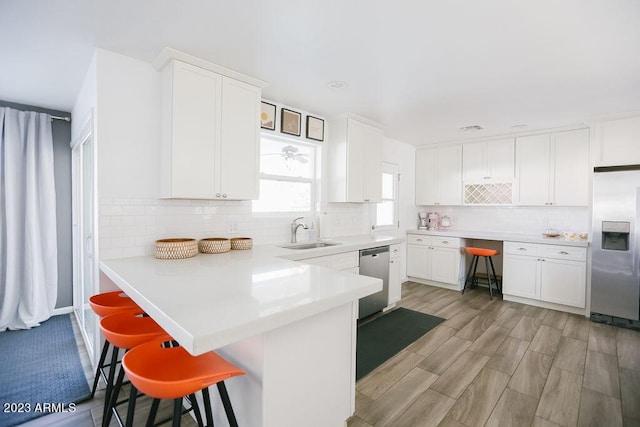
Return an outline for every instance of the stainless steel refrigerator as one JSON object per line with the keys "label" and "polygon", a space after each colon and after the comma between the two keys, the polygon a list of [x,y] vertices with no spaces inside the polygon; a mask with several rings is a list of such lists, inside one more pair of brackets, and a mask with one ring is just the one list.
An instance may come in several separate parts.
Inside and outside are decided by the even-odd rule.
{"label": "stainless steel refrigerator", "polygon": [[630,166],[598,167],[594,168],[593,189],[593,212],[591,286],[591,319],[625,326],[638,327],[640,318],[640,171],[640,164]]}

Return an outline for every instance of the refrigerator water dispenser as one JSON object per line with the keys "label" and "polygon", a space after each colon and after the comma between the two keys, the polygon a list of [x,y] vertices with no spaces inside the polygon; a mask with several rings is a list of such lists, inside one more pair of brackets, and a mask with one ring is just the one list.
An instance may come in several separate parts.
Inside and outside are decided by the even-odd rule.
{"label": "refrigerator water dispenser", "polygon": [[629,251],[630,222],[614,221],[602,221],[602,239],[601,248],[605,250],[624,251]]}

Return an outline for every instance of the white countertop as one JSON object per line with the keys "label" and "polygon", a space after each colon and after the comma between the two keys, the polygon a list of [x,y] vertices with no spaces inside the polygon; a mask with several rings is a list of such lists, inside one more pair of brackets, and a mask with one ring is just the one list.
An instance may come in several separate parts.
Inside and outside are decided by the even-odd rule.
{"label": "white countertop", "polygon": [[322,248],[302,250],[285,249],[275,245],[257,245],[251,250],[230,252],[222,254],[199,254],[195,257],[182,260],[160,260],[150,256],[100,261],[101,270],[163,327],[166,331],[192,354],[197,355],[314,315],[382,290],[382,280],[291,261],[401,242],[405,239],[382,237],[353,237],[333,240],[340,245]]}
{"label": "white countertop", "polygon": [[546,237],[542,235],[527,234],[521,233],[509,233],[484,231],[464,230],[450,228],[445,230],[441,229],[436,231],[418,230],[408,230],[406,234],[416,234],[437,236],[456,237],[470,239],[505,241],[509,241],[546,244],[584,247],[588,247],[589,243],[586,239],[573,238],[575,239],[561,237],[557,238]]}

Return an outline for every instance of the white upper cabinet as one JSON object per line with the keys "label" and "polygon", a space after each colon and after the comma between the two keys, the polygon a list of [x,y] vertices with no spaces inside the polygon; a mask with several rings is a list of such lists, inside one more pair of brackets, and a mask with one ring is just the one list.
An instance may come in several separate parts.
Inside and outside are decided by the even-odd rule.
{"label": "white upper cabinet", "polygon": [[595,143],[594,162],[596,166],[610,166],[636,164],[640,164],[640,116],[624,118],[595,123]]}
{"label": "white upper cabinet", "polygon": [[257,198],[259,190],[259,122],[261,89],[257,87],[182,61],[172,59],[162,68],[162,196],[170,198],[240,200]]}
{"label": "white upper cabinet", "polygon": [[505,139],[483,142],[467,143],[463,144],[463,179],[464,183],[485,183],[490,182],[511,183],[514,177],[515,154],[514,147],[514,138]]}
{"label": "white upper cabinet", "polygon": [[382,198],[382,166],[381,155],[383,134],[380,129],[349,117],[332,120],[330,126],[331,130],[328,147],[329,169],[329,198],[331,202],[380,202]]}
{"label": "white upper cabinet", "polygon": [[559,132],[551,134],[551,157],[553,174],[551,179],[553,199],[553,204],[571,206],[588,206],[590,196],[589,179],[591,172],[589,152],[590,147],[589,134],[589,128],[571,131]]}
{"label": "white upper cabinet", "polygon": [[516,153],[517,203],[521,205],[540,205],[587,206],[589,202],[589,129],[579,129],[575,130],[516,138]]}
{"label": "white upper cabinet", "polygon": [[420,149],[416,151],[416,205],[462,205],[462,145],[455,145],[426,149]]}

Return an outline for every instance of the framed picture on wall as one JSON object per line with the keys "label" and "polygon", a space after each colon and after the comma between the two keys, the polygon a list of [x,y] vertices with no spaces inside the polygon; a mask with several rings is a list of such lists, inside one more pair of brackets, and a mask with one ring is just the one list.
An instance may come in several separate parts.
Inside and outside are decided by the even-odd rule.
{"label": "framed picture on wall", "polygon": [[281,110],[281,133],[289,134],[291,135],[300,136],[301,132],[301,114],[297,112],[283,108]]}
{"label": "framed picture on wall", "polygon": [[271,130],[275,130],[276,110],[276,106],[272,104],[262,101],[261,104],[261,128]]}
{"label": "framed picture on wall", "polygon": [[313,140],[320,141],[324,141],[324,120],[311,116],[306,116],[306,137]]}

